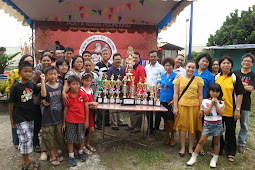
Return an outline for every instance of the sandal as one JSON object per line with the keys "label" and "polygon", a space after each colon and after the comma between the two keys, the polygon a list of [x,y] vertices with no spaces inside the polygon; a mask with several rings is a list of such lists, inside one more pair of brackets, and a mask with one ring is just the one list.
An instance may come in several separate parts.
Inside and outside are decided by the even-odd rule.
{"label": "sandal", "polygon": [[15,149],[19,150],[17,149],[19,149],[19,145],[14,145]]}
{"label": "sandal", "polygon": [[95,152],[96,152],[96,149],[94,148],[90,145],[86,145],[86,149],[87,147],[90,151]]}
{"label": "sandal", "polygon": [[39,153],[41,153],[41,149],[40,146],[35,146],[34,148],[34,152]]}
{"label": "sandal", "polygon": [[22,165],[22,170],[39,170],[40,168],[40,164],[36,162],[30,161],[32,162],[29,162],[24,168]]}
{"label": "sandal", "polygon": [[165,143],[165,145],[169,145],[170,141],[170,136],[167,136]]}
{"label": "sandal", "polygon": [[56,158],[57,159],[50,160],[51,164],[51,165],[56,166],[60,165],[60,161]]}
{"label": "sandal", "polygon": [[93,153],[88,149],[85,147],[84,146],[83,151],[84,153],[90,155]]}
{"label": "sandal", "polygon": [[176,143],[174,139],[175,138],[171,138],[170,142],[170,146],[173,147],[174,147]]}
{"label": "sandal", "polygon": [[229,155],[228,156],[228,161],[230,162],[234,162],[235,160],[235,156]]}
{"label": "sandal", "polygon": [[61,156],[56,156],[56,159],[60,162],[61,162],[65,159]]}

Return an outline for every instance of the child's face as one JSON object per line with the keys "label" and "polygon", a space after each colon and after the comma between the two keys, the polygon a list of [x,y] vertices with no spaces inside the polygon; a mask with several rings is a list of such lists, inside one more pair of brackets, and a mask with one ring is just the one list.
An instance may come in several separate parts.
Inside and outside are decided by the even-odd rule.
{"label": "child's face", "polygon": [[92,82],[92,79],[90,78],[86,79],[83,79],[82,82],[84,87],[90,87]]}
{"label": "child's face", "polygon": [[60,66],[59,64],[58,70],[59,68],[59,72],[62,74],[65,74],[68,70],[68,66],[66,62],[63,62]]}
{"label": "child's face", "polygon": [[32,71],[33,71],[32,67],[26,66],[27,67],[23,67],[21,71],[20,70],[19,75],[23,78],[21,79],[28,80],[32,77]]}
{"label": "child's face", "polygon": [[80,88],[80,83],[78,81],[74,81],[72,82],[71,82],[69,86],[71,90],[71,92],[78,92]]}
{"label": "child's face", "polygon": [[84,64],[85,71],[86,73],[90,73],[92,69],[92,63],[90,61],[86,61]]}
{"label": "child's face", "polygon": [[213,98],[217,98],[220,94],[220,92],[210,90],[209,93],[212,99]]}
{"label": "child's face", "polygon": [[48,81],[51,82],[56,82],[58,75],[58,74],[57,70],[53,69],[55,70],[49,70],[46,75],[45,75]]}

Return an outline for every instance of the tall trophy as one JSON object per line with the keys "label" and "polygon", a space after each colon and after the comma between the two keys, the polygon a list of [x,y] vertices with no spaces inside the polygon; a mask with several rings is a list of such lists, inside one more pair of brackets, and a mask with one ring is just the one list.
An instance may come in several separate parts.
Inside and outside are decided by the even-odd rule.
{"label": "tall trophy", "polygon": [[155,106],[160,106],[160,100],[161,88],[162,90],[160,82],[161,80],[161,76],[162,75],[158,74],[157,79],[158,87],[160,88],[157,88],[157,93]]}
{"label": "tall trophy", "polygon": [[142,83],[144,91],[143,95],[143,99],[142,103],[143,105],[147,105],[148,101],[147,100],[148,94],[147,93],[148,85],[145,77],[145,80],[143,84]]}
{"label": "tall trophy", "polygon": [[122,81],[120,79],[121,76],[119,75],[117,76],[118,78],[116,82],[116,92],[115,92],[117,96],[116,97],[116,104],[119,104],[120,102],[120,96],[119,98],[120,92],[120,88],[122,84]]}
{"label": "tall trophy", "polygon": [[111,79],[109,83],[110,87],[109,91],[110,99],[110,104],[114,104],[115,102],[115,95],[114,97],[115,92],[115,88],[114,87],[116,82],[115,82],[114,78],[114,74],[112,74],[111,78],[109,79]]}
{"label": "tall trophy", "polygon": [[97,98],[98,102],[97,100],[98,103],[103,103],[103,100],[101,94],[102,96],[103,88],[103,83],[102,76],[103,78],[103,74],[100,70],[99,75],[98,83],[97,90]]}
{"label": "tall trophy", "polygon": [[149,101],[149,105],[154,105],[154,91],[155,87],[156,86],[152,85],[150,87],[150,92]]}
{"label": "tall trophy", "polygon": [[104,104],[108,104],[108,98],[107,97],[109,84],[109,80],[107,80],[107,76],[108,77],[106,73],[105,75],[105,79],[103,81],[103,91],[104,95],[103,102]]}
{"label": "tall trophy", "polygon": [[137,97],[136,104],[140,105],[141,103],[141,98],[142,94],[141,93],[143,85],[142,80],[141,76],[137,85]]}

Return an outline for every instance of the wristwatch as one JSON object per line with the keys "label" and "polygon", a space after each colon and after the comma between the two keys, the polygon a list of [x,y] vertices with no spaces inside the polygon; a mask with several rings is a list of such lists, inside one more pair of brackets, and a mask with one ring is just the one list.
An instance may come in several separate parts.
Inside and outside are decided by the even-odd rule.
{"label": "wristwatch", "polygon": [[240,108],[236,108],[236,110],[240,111]]}

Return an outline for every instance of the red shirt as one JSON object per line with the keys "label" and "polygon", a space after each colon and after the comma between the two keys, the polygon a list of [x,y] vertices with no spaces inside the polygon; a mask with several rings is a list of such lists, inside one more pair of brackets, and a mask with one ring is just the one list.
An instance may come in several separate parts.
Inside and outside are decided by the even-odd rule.
{"label": "red shirt", "polygon": [[[141,77],[141,82],[144,83],[146,75],[146,72],[144,67],[139,64],[138,63],[137,67],[135,67],[131,73],[132,73],[135,78],[134,80],[135,84],[134,82],[135,86],[135,90],[137,93],[137,85],[140,80]],[[131,82],[129,82],[128,86],[129,85],[130,88]],[[143,94],[143,90],[141,93]]]}
{"label": "red shirt", "polygon": [[76,97],[73,97],[71,94],[71,92],[68,93],[69,98],[68,103],[63,106],[68,106],[68,112],[66,118],[66,122],[75,123],[84,123],[85,121],[85,102],[88,102],[88,97],[86,93],[80,89],[79,92]]}

